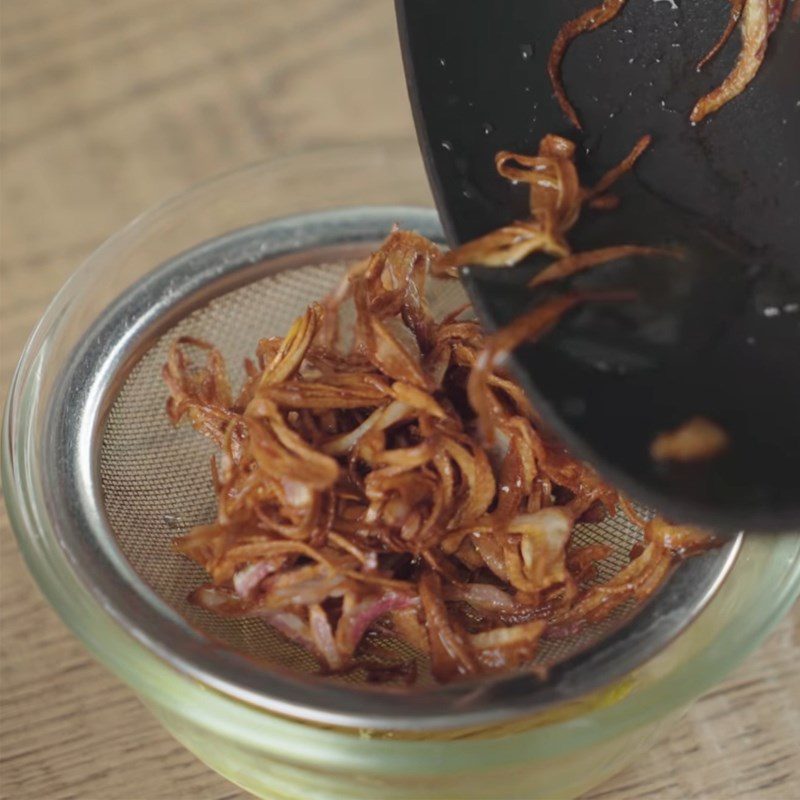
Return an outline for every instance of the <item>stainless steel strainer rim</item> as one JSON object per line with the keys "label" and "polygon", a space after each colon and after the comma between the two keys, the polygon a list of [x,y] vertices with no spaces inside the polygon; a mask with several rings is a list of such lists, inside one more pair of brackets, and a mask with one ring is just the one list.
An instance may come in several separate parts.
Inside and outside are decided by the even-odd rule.
{"label": "stainless steel strainer rim", "polygon": [[684,629],[709,600],[736,557],[739,539],[711,557],[718,560],[710,581],[701,561],[688,562],[634,619],[592,651],[574,657],[556,668],[546,684],[530,675],[516,675],[414,690],[410,693],[335,685],[267,670],[250,659],[210,640],[155,594],[131,566],[116,543],[103,507],[98,470],[98,452],[104,421],[120,383],[157,332],[222,291],[244,283],[266,263],[275,271],[289,267],[301,252],[306,264],[317,248],[374,243],[396,222],[436,239],[442,236],[433,211],[406,207],[361,207],[307,214],[263,223],[206,243],[163,264],[131,288],[99,318],[67,364],[49,410],[41,466],[48,508],[60,542],[78,578],[108,612],[141,643],[180,671],[221,692],[273,712],[313,722],[363,728],[425,730],[490,724],[522,716],[612,683],[649,659]]}

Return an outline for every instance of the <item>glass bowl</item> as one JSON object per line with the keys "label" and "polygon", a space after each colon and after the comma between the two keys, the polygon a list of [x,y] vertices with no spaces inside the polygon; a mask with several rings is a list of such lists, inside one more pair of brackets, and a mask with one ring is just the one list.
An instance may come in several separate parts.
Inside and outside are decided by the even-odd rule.
{"label": "glass bowl", "polygon": [[269,713],[217,691],[178,672],[120,626],[78,579],[48,519],[39,466],[46,412],[63,364],[98,315],[137,280],[165,261],[205,240],[272,218],[316,210],[369,205],[432,205],[421,161],[413,143],[363,145],[304,153],[257,165],[208,181],[142,215],[98,249],[63,287],[32,334],[17,369],[6,406],[2,447],[3,482],[8,509],[22,552],[43,593],[70,628],[103,663],[129,684],[175,737],[211,767],[254,794],[267,798],[493,798],[575,797],[617,772],[651,744],[663,724],[735,666],[762,640],[800,594],[800,536],[746,537],[733,569],[709,605],[686,631],[646,664],[607,690],[510,724],[424,735],[317,726]]}

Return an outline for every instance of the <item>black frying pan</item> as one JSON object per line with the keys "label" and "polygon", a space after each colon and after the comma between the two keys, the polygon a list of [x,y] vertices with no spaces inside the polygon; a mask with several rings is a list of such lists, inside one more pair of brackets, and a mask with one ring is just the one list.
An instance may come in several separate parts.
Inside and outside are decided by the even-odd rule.
{"label": "black frying pan", "polygon": [[[800,26],[786,17],[770,40],[766,61],[751,87],[712,117],[693,128],[688,119],[693,103],[727,76],[741,44],[736,32],[716,60],[698,74],[694,65],[716,40],[728,17],[726,0],[630,0],[617,20],[574,41],[563,63],[563,83],[583,122],[583,133],[569,123],[555,101],[546,70],[548,52],[561,25],[596,4],[596,0],[396,0],[400,35],[415,124],[437,204],[451,245],[463,242],[526,214],[527,193],[496,175],[492,156],[501,148],[532,154],[545,133],[560,133],[579,143],[579,171],[588,185],[623,157],[643,133],[653,134],[654,145],[616,189],[624,201],[613,213],[585,212],[569,238],[575,250],[625,243],[684,245],[692,256],[679,264],[670,259],[627,260],[572,278],[566,287],[584,289],[632,288],[638,292],[637,302],[590,304],[571,314],[541,342],[520,348],[513,366],[540,412],[570,447],[628,493],[678,520],[700,521],[723,530],[787,528],[800,522],[800,252]],[[524,283],[545,263],[541,257],[512,270],[469,269],[463,277],[480,316],[490,330],[502,325],[558,289],[527,290]],[[648,449],[654,436],[698,414],[716,421],[730,434],[732,446],[713,461],[679,465],[653,462]]]}

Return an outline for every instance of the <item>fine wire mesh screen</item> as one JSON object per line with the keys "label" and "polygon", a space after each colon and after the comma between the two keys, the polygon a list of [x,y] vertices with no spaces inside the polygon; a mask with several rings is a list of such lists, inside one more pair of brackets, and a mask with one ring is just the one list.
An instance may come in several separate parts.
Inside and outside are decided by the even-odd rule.
{"label": "fine wire mesh screen", "polygon": [[[337,284],[345,269],[344,263],[318,263],[269,275],[220,295],[187,316],[158,338],[133,368],[114,401],[108,417],[100,451],[100,471],[105,510],[121,550],[139,575],[163,600],[206,634],[266,664],[311,673],[319,671],[315,659],[259,620],[221,618],[188,603],[187,595],[207,579],[204,570],[172,550],[171,541],[196,525],[211,523],[217,514],[209,464],[216,448],[186,423],[174,428],[165,414],[166,388],[160,373],[171,344],[179,336],[189,335],[212,342],[225,357],[234,389],[244,378],[243,359],[253,354],[258,338],[285,334],[294,318],[304,311],[309,302],[321,298]],[[611,556],[600,563],[596,580],[606,581],[628,563],[631,547],[641,539],[641,531],[621,514],[598,523],[578,525],[573,540],[578,546],[602,541],[613,549]],[[541,644],[536,662],[552,664],[596,642],[634,610],[629,603],[602,623],[584,628],[578,636]],[[465,303],[466,297],[458,281],[432,281],[429,291],[430,307],[437,318]],[[379,643],[394,660],[414,655],[406,645],[389,641]],[[423,660],[419,659],[419,686],[432,682]],[[364,676],[355,671],[337,679],[358,683]]]}

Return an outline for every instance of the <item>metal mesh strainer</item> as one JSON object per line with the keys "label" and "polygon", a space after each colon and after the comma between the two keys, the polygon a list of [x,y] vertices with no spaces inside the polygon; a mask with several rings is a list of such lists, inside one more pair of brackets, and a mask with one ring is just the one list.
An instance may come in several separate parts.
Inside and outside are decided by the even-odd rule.
{"label": "metal mesh strainer", "polygon": [[[439,233],[434,214],[406,208],[360,208],[295,217],[237,231],[171,260],[137,284],[100,318],[68,366],[62,385],[61,403],[49,434],[62,468],[52,477],[66,513],[73,517],[74,538],[63,543],[85,583],[132,633],[180,669],[215,687],[272,710],[319,721],[384,728],[426,728],[481,724],[523,714],[621,678],[676,636],[704,606],[734,560],[737,542],[682,565],[657,597],[642,608],[624,607],[612,618],[572,638],[543,644],[536,660],[555,667],[546,682],[525,673],[438,687],[422,666],[422,678],[412,690],[366,685],[358,671],[341,678],[319,678],[315,660],[259,621],[222,619],[187,604],[186,595],[204,579],[204,571],[172,552],[171,538],[214,517],[215,503],[208,466],[213,447],[188,426],[173,428],[164,414],[165,389],[160,373],[170,343],[185,333],[215,342],[226,358],[235,386],[242,377],[241,365],[259,337],[283,334],[296,316],[335,285],[347,261],[370,251],[396,221],[435,239]],[[622,567],[641,532],[621,517],[577,528],[579,544],[602,541],[615,549],[597,579],[604,580]],[[429,301],[437,317],[464,301],[463,289],[453,281],[434,284]],[[404,645],[384,643],[389,652]]]}

